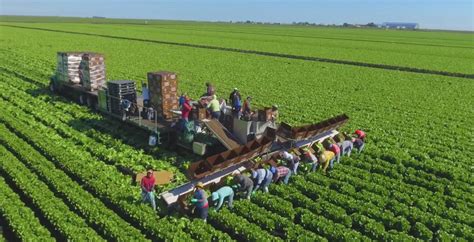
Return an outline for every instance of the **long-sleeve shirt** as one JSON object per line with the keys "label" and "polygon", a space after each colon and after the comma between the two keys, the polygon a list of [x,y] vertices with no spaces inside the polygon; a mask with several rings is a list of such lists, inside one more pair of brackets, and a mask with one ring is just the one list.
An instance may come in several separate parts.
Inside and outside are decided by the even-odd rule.
{"label": "long-sleeve shirt", "polygon": [[212,199],[214,202],[217,198],[219,200],[216,210],[219,210],[223,204],[225,198],[229,197],[229,202],[229,206],[232,207],[232,203],[231,205],[233,199],[230,198],[230,197],[234,195],[234,192],[232,188],[228,186],[223,186],[225,187],[222,187],[216,191],[212,193]]}
{"label": "long-sleeve shirt", "polygon": [[257,169],[257,170],[252,172],[252,176],[255,180],[255,186],[254,190],[256,190],[261,186],[264,181],[272,180],[273,175],[271,171],[270,170],[261,168],[262,169]]}
{"label": "long-sleeve shirt", "polygon": [[192,109],[191,104],[190,106],[189,102],[185,101],[182,106],[181,113],[182,111],[182,118],[185,119],[189,117],[190,112]]}
{"label": "long-sleeve shirt", "polygon": [[251,112],[251,106],[250,101],[246,100],[245,99],[243,106],[243,113],[246,114],[250,114]]}
{"label": "long-sleeve shirt", "polygon": [[321,160],[320,158],[321,163],[325,163],[328,162],[333,159],[335,155],[334,152],[330,151],[324,151],[321,156]]}
{"label": "long-sleeve shirt", "polygon": [[365,132],[364,132],[361,130],[356,130],[355,133],[356,134],[358,135],[358,138],[363,139],[364,139],[366,135]]}
{"label": "long-sleeve shirt", "polygon": [[154,176],[148,177],[149,176],[144,176],[141,180],[141,184],[142,190],[146,191],[147,192],[152,192],[155,184],[155,180]]}
{"label": "long-sleeve shirt", "polygon": [[149,89],[146,87],[142,87],[142,96],[143,100],[149,100],[150,98]]}
{"label": "long-sleeve shirt", "polygon": [[207,196],[206,192],[202,189],[197,189],[194,194],[194,198],[198,200],[196,204],[196,207],[200,208],[204,208],[208,207],[208,203]]}
{"label": "long-sleeve shirt", "polygon": [[318,161],[317,157],[312,153],[310,151],[306,151],[308,152],[305,152],[305,156],[306,158],[309,162],[313,162],[313,163]]}
{"label": "long-sleeve shirt", "polygon": [[335,144],[331,144],[329,148],[329,150],[335,153],[336,155],[340,153],[340,148],[339,146]]}
{"label": "long-sleeve shirt", "polygon": [[348,148],[352,149],[353,148],[353,144],[350,140],[346,140],[342,142],[340,146],[341,146],[341,150],[344,151],[348,149]]}
{"label": "long-sleeve shirt", "polygon": [[354,147],[356,147],[358,149],[362,146],[364,142],[363,143],[362,139],[356,138],[354,139],[353,140]]}
{"label": "long-sleeve shirt", "polygon": [[276,172],[273,177],[273,178],[275,181],[282,177],[286,176],[290,171],[290,169],[286,167],[282,166],[280,166],[276,168]]}
{"label": "long-sleeve shirt", "polygon": [[208,109],[212,112],[220,112],[220,105],[218,100],[217,99],[213,99],[207,106]]}
{"label": "long-sleeve shirt", "polygon": [[234,181],[235,183],[240,185],[240,191],[244,191],[251,187],[253,187],[254,184],[252,180],[248,177],[241,174],[234,176]]}
{"label": "long-sleeve shirt", "polygon": [[287,151],[283,151],[282,156],[281,154],[281,158],[287,161],[293,160],[294,158],[294,156],[288,152]]}

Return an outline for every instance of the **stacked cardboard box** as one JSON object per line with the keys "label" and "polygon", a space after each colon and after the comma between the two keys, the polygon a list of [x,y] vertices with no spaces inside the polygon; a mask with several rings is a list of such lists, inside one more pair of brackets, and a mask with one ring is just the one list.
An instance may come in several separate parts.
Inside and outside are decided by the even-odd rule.
{"label": "stacked cardboard box", "polygon": [[79,67],[82,60],[82,53],[74,52],[57,52],[57,70],[56,72],[57,78],[63,82],[71,82],[76,84],[80,83],[79,72]]}
{"label": "stacked cardboard box", "polygon": [[156,110],[159,118],[167,119],[171,119],[172,115],[171,110],[179,108],[178,99],[178,95],[177,91],[178,85],[177,75],[175,73],[162,71],[160,72],[149,72],[147,76],[148,80],[148,84],[150,92],[150,103],[152,107]]}
{"label": "stacked cardboard box", "polygon": [[82,60],[80,66],[80,70],[79,72],[83,87],[89,90],[96,90],[105,85],[105,66],[104,59],[103,55],[94,53],[86,53],[82,56]]}
{"label": "stacked cardboard box", "polygon": [[122,111],[123,111],[121,103],[125,99],[136,105],[137,103],[137,98],[135,86],[135,82],[128,80],[120,80],[116,81],[111,81],[107,82],[107,89],[109,98],[108,99],[108,106],[111,112],[118,115],[122,115]]}

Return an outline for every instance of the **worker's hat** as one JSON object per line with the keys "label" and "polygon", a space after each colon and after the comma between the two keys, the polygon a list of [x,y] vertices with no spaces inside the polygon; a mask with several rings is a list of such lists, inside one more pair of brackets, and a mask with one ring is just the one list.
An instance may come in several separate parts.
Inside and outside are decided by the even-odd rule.
{"label": "worker's hat", "polygon": [[234,171],[232,174],[232,176],[236,176],[240,174],[240,172],[238,171]]}
{"label": "worker's hat", "polygon": [[202,188],[200,189],[204,188],[204,184],[202,182],[198,182],[195,186],[197,188]]}
{"label": "worker's hat", "polygon": [[147,174],[152,174],[153,172],[153,170],[149,169],[148,171],[147,169]]}

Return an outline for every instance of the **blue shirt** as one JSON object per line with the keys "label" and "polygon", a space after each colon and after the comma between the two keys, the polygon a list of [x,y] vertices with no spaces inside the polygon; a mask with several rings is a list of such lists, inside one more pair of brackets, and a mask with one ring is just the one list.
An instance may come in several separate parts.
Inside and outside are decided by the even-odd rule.
{"label": "blue shirt", "polygon": [[196,202],[196,207],[201,208],[207,207],[208,205],[207,195],[205,191],[202,189],[198,189],[194,194],[194,198],[198,200],[197,204]]}

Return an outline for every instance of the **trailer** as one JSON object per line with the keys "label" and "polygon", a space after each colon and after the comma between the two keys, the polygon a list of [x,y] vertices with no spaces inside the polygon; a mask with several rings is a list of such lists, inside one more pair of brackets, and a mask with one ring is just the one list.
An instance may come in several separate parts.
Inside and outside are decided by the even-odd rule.
{"label": "trailer", "polygon": [[58,66],[55,73],[51,78],[50,90],[111,117],[149,132],[148,143],[153,146],[162,145],[165,140],[168,146],[179,150],[183,148],[201,157],[199,161],[191,162],[187,174],[189,181],[171,190],[159,195],[169,208],[179,204],[183,207],[186,197],[193,191],[195,183],[202,182],[206,186],[212,186],[220,183],[228,176],[236,171],[242,172],[262,164],[275,165],[275,157],[278,152],[284,150],[291,150],[295,152],[304,147],[311,147],[315,144],[336,136],[340,132],[336,131],[350,119],[344,114],[313,124],[295,127],[284,123],[276,124],[274,118],[276,110],[267,107],[256,111],[256,115],[244,120],[232,114],[230,106],[221,120],[211,119],[205,107],[209,97],[200,98],[192,103],[193,108],[188,122],[183,121],[180,117],[177,89],[178,89],[178,74],[167,71],[147,72],[147,85],[143,85],[143,94],[137,91],[136,82],[131,80],[113,80],[105,81],[105,60],[103,55],[90,52],[58,52]]}

